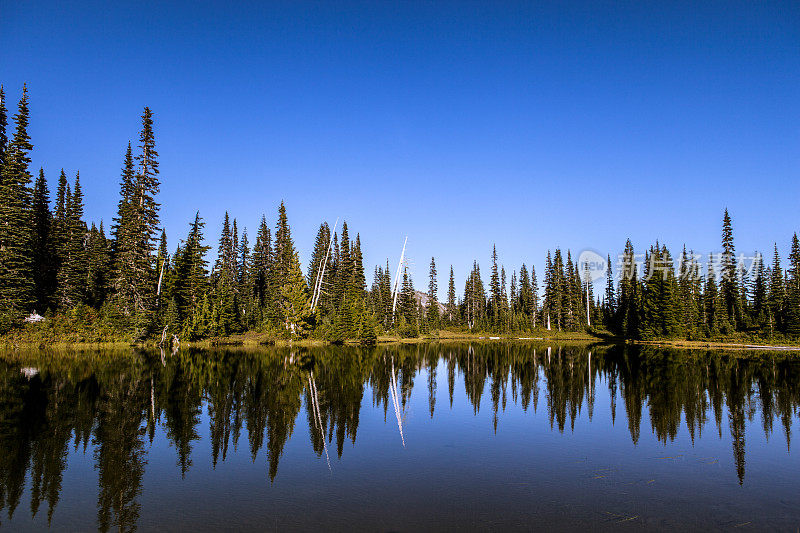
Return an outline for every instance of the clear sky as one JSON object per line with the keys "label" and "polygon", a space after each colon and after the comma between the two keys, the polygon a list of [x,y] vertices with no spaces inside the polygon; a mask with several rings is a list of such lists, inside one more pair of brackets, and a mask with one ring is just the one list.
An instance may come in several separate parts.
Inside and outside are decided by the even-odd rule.
{"label": "clear sky", "polygon": [[0,76],[13,111],[24,81],[30,90],[34,166],[43,166],[53,189],[61,166],[72,176],[80,169],[88,219],[109,222],[116,208],[120,168],[127,141],[136,140],[142,106],[153,108],[160,156],[162,217],[172,250],[198,209],[206,220],[207,241],[215,247],[225,209],[253,234],[263,212],[273,226],[279,201],[284,200],[304,268],[320,221],[342,217],[361,237],[368,267],[397,259],[406,233],[417,287],[424,289],[431,255],[438,260],[442,296],[449,264],[454,264],[459,291],[474,258],[487,270],[493,242],[509,272],[524,261],[541,271],[548,248],[593,249],[616,256],[629,236],[639,251],[658,238],[677,253],[683,244],[705,252],[718,250],[723,208],[732,212],[737,251],[770,250],[775,240],[785,256],[792,233],[800,228],[800,6],[797,2],[594,2],[590,3],[534,2],[171,2],[49,2],[0,0]]}

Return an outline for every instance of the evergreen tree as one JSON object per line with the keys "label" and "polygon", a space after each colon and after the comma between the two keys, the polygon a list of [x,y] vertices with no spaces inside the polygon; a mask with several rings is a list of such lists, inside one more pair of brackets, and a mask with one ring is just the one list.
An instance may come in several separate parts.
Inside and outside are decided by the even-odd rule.
{"label": "evergreen tree", "polygon": [[606,282],[606,286],[604,300],[604,317],[603,317],[606,327],[612,327],[613,317],[615,316],[617,309],[616,295],[614,285],[613,275],[611,266],[610,253],[607,257]]}
{"label": "evergreen tree", "polygon": [[492,327],[493,331],[499,331],[501,327],[501,294],[500,279],[498,267],[498,258],[496,250],[496,246],[493,246],[492,259],[492,268],[490,282],[490,315],[492,323]]}
{"label": "evergreen tree", "polygon": [[517,300],[517,313],[520,315],[521,325],[525,330],[535,325],[535,312],[533,309],[533,291],[527,266],[523,263],[520,269]]}
{"label": "evergreen tree", "polygon": [[440,317],[439,310],[437,273],[434,256],[433,258],[432,256],[430,264],[428,291],[428,305],[426,311],[428,322],[430,329],[438,329]]}
{"label": "evergreen tree", "polygon": [[8,143],[7,132],[8,120],[7,109],[5,105],[5,94],[3,86],[0,84],[0,187],[4,181],[4,171],[7,154]]}
{"label": "evergreen tree", "polygon": [[172,295],[176,303],[178,319],[183,333],[191,339],[204,336],[206,332],[205,320],[210,313],[210,306],[207,294],[207,263],[205,256],[210,247],[203,245],[203,228],[205,224],[197,212],[184,245],[177,250],[174,255],[175,274]]}
{"label": "evergreen tree", "polygon": [[272,294],[270,281],[272,277],[272,248],[271,233],[266,221],[265,217],[262,216],[258,231],[255,245],[253,249],[252,265],[253,279],[254,304],[259,315],[257,320],[262,320],[266,316],[273,316],[274,314],[269,307],[274,300]]}
{"label": "evergreen tree", "polygon": [[628,338],[639,338],[639,318],[640,312],[639,308],[640,300],[639,269],[635,257],[634,249],[629,238],[624,249],[621,267],[619,287],[619,294],[616,323],[616,328],[619,333]]}
{"label": "evergreen tree", "polygon": [[452,325],[456,318],[457,314],[456,293],[454,275],[452,264],[450,270],[450,274],[448,286],[448,292],[446,310],[448,322]]}
{"label": "evergreen tree", "polygon": [[407,265],[403,265],[403,275],[399,298],[399,315],[405,319],[407,323],[416,325],[418,312],[413,281],[409,275]]}
{"label": "evergreen tree", "polygon": [[20,317],[30,309],[34,302],[34,283],[32,273],[31,191],[29,187],[32,178],[29,168],[31,160],[29,154],[33,147],[28,133],[29,113],[27,88],[23,85],[23,92],[18,104],[18,111],[14,117],[15,127],[14,134],[4,150],[2,168],[0,179],[0,329],[3,324]]}
{"label": "evergreen tree", "polygon": [[87,257],[87,281],[86,302],[90,305],[96,308],[100,308],[104,304],[107,294],[107,290],[109,282],[110,266],[110,253],[108,241],[104,233],[102,220],[98,229],[93,222],[88,235],[86,255]]}
{"label": "evergreen tree", "polygon": [[786,295],[785,288],[784,277],[777,248],[777,244],[774,244],[774,250],[773,263],[771,269],[768,302],[770,331],[773,328],[778,331],[783,331],[784,327],[784,308]]}
{"label": "evergreen tree", "polygon": [[56,281],[56,273],[53,268],[54,264],[52,234],[53,217],[50,211],[50,203],[49,192],[43,169],[40,168],[39,175],[35,183],[32,202],[32,240],[31,244],[33,281],[34,285],[35,308],[41,312],[52,307]]}
{"label": "evergreen tree", "polygon": [[310,314],[310,304],[304,277],[301,270],[297,252],[293,252],[288,267],[287,276],[281,288],[281,312],[286,330],[290,332],[292,338],[303,336],[306,328],[306,321]]}
{"label": "evergreen tree", "polygon": [[86,302],[88,285],[89,261],[87,253],[87,240],[88,234],[85,222],[83,220],[83,198],[79,173],[76,177],[72,194],[68,195],[69,201],[66,210],[66,220],[65,225],[66,231],[64,248],[60,267],[57,277],[58,286],[57,293],[58,305],[63,308],[71,308]]}
{"label": "evergreen tree", "polygon": [[[323,289],[329,286],[331,272],[326,263],[331,261],[329,255],[329,251],[331,240],[330,229],[327,223],[325,222],[321,224],[316,236],[314,248],[308,268],[307,281],[308,286],[313,294],[318,284]],[[322,281],[318,278],[322,276]]]}
{"label": "evergreen tree", "polygon": [[725,208],[723,219],[722,242],[721,269],[721,294],[725,309],[725,313],[732,329],[741,322],[739,305],[740,301],[740,292],[737,280],[735,250],[733,239],[731,219],[727,210]]}
{"label": "evergreen tree", "polygon": [[236,329],[236,318],[234,302],[234,285],[236,278],[234,236],[232,230],[228,213],[226,211],[219,243],[217,258],[212,273],[212,279],[214,290],[214,303],[215,329],[219,335],[228,335]]}
{"label": "evergreen tree", "polygon": [[160,189],[158,155],[155,146],[152,111],[145,106],[141,121],[142,125],[139,138],[140,153],[135,157],[138,167],[132,177],[133,166],[129,149],[126,155],[121,184],[121,197],[116,224],[114,287],[118,306],[123,315],[134,317],[138,336],[145,335],[153,325],[156,283],[155,262],[157,258],[154,253],[159,229],[159,204],[154,200]]}
{"label": "evergreen tree", "polygon": [[761,329],[767,324],[768,308],[767,310],[768,300],[768,282],[763,257],[761,253],[756,253],[755,262],[753,266],[755,273],[752,283],[752,300],[751,320]]}
{"label": "evergreen tree", "polygon": [[717,283],[717,276],[713,264],[713,254],[709,254],[709,261],[707,270],[707,274],[703,297],[705,312],[706,335],[715,335],[719,330],[722,324],[724,313],[723,302]]}
{"label": "evergreen tree", "polygon": [[537,316],[539,312],[539,288],[535,268],[532,264],[530,273],[531,279],[531,283],[530,287],[531,293],[531,301],[528,309],[531,319],[531,324],[533,328],[536,328],[537,322]]}
{"label": "evergreen tree", "polygon": [[257,324],[254,322],[255,308],[255,299],[254,280],[251,254],[247,232],[244,230],[240,241],[238,253],[238,271],[237,284],[239,288],[239,296],[241,319],[245,329],[251,329]]}
{"label": "evergreen tree", "polygon": [[794,336],[800,336],[800,242],[796,233],[794,233],[789,257],[789,268],[787,269],[786,300],[785,306],[786,310],[785,317],[786,326],[785,328],[787,333]]}

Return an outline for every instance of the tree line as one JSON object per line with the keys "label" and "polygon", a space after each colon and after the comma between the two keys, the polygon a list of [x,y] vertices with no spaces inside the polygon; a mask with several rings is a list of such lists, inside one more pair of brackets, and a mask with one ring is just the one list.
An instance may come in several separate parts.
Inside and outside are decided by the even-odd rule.
{"label": "tree line", "polygon": [[740,334],[773,338],[800,337],[800,243],[795,232],[785,271],[776,247],[769,266],[758,253],[750,269],[745,269],[735,253],[731,220],[726,209],[717,272],[712,253],[703,269],[698,255],[684,247],[676,263],[667,247],[657,242],[637,256],[629,239],[614,273],[608,256],[605,291],[596,297],[589,273],[570,250],[547,252],[541,290],[535,267],[524,264],[509,276],[493,247],[487,288],[477,259],[467,275],[463,291],[458,295],[451,264],[445,302],[439,303],[437,262],[431,257],[427,291],[417,291],[406,263],[401,265],[393,280],[388,261],[374,270],[372,284],[367,284],[360,237],[344,221],[339,232],[322,222],[304,274],[292,236],[285,205],[281,202],[274,227],[263,216],[253,239],[226,211],[213,265],[209,265],[204,222],[198,211],[185,238],[170,252],[165,230],[160,225],[158,196],[160,181],[153,112],[145,106],[137,144],[128,143],[122,160],[119,203],[110,228],[86,222],[79,173],[72,180],[61,170],[53,203],[42,168],[34,181],[31,171],[28,94],[24,86],[10,132],[4,92],[0,86],[0,333],[15,330],[34,309],[47,317],[41,330],[62,333],[84,327],[89,335],[138,339],[175,337],[190,340],[236,334],[254,330],[294,338],[310,336],[336,342],[356,339],[372,344],[384,332],[411,338],[445,328],[474,332],[512,333],[516,332],[604,330],[625,338],[707,338]]}

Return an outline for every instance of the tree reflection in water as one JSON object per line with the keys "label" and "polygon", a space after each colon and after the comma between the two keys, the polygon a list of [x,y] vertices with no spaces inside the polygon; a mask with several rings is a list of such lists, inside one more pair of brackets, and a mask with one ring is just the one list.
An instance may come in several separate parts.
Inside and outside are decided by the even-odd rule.
{"label": "tree reflection in water", "polygon": [[494,429],[509,402],[535,414],[544,402],[552,430],[572,431],[579,416],[593,417],[597,387],[608,386],[612,424],[618,419],[617,397],[622,400],[631,440],[638,442],[643,416],[648,416],[653,434],[662,442],[673,441],[684,423],[693,442],[712,426],[721,439],[726,416],[740,484],[745,478],[745,425],[760,413],[762,431],[770,437],[777,421],[789,449],[792,423],[800,404],[800,364],[781,354],[690,351],[626,346],[592,347],[502,343],[466,344],[434,344],[367,349],[342,347],[209,350],[188,349],[164,356],[143,350],[18,354],[0,360],[0,507],[12,518],[30,481],[30,514],[35,517],[45,502],[49,523],[59,499],[69,451],[91,453],[98,473],[97,524],[101,531],[135,529],[141,510],[142,481],[147,463],[147,445],[160,427],[176,451],[176,466],[184,476],[192,467],[193,447],[199,439],[202,410],[206,409],[213,468],[226,459],[230,445],[237,446],[244,426],[253,460],[266,445],[268,479],[275,480],[284,446],[291,436],[300,411],[305,408],[311,447],[319,457],[335,452],[341,458],[346,440],[355,445],[365,388],[371,387],[373,407],[383,407],[384,419],[396,417],[403,445],[403,416],[418,374],[425,373],[429,416],[435,418],[437,379],[446,374],[450,409],[460,375],[467,400],[477,416],[487,387]]}

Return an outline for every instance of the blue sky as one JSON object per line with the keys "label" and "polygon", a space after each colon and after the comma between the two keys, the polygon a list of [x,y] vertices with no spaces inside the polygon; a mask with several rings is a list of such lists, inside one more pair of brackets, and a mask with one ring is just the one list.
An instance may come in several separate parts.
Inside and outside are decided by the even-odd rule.
{"label": "blue sky", "polygon": [[88,219],[110,221],[117,203],[119,170],[127,141],[136,140],[142,106],[153,108],[160,156],[162,217],[172,250],[198,208],[207,223],[207,239],[215,246],[225,209],[253,234],[263,212],[274,225],[278,203],[285,199],[296,243],[305,262],[320,221],[342,218],[361,236],[368,267],[397,259],[406,233],[418,288],[425,287],[430,256],[436,256],[444,288],[448,266],[454,264],[459,292],[474,258],[487,270],[493,242],[509,272],[525,262],[541,270],[547,250],[558,247],[618,254],[629,236],[638,250],[659,239],[677,252],[683,244],[703,252],[719,250],[722,209],[732,212],[737,251],[770,250],[775,240],[785,256],[792,233],[800,228],[800,3],[628,2],[559,3],[469,2],[264,3],[48,2],[0,0],[0,78],[13,108],[25,81],[30,90],[34,166],[43,166],[53,189],[59,169],[81,173]]}

